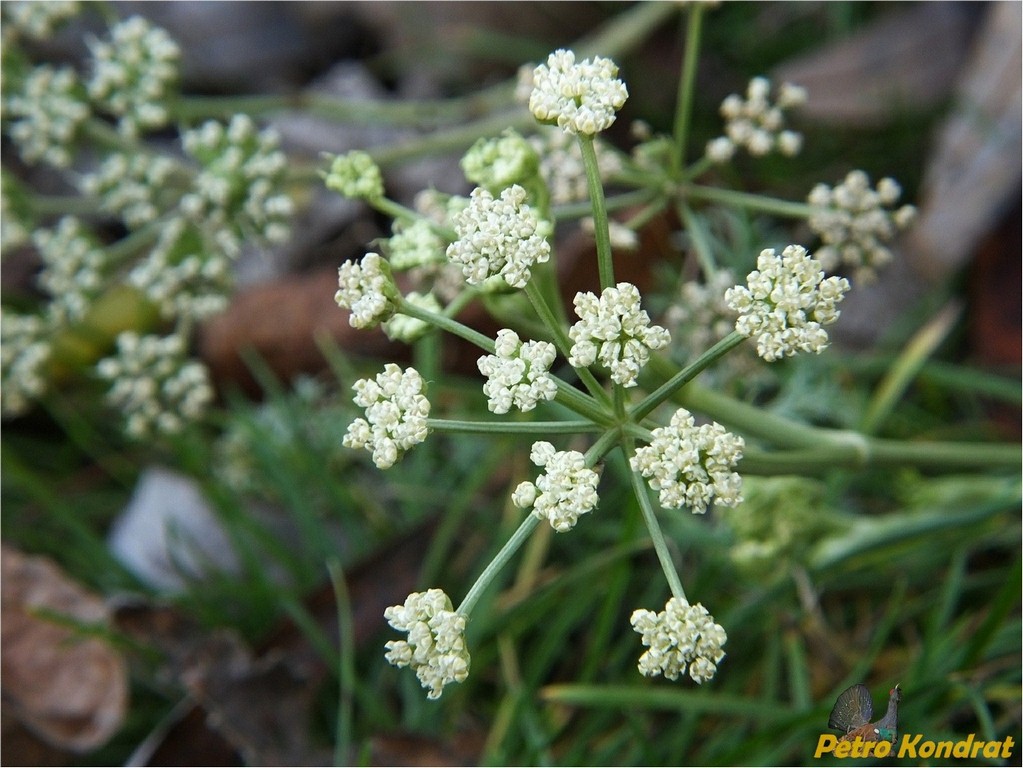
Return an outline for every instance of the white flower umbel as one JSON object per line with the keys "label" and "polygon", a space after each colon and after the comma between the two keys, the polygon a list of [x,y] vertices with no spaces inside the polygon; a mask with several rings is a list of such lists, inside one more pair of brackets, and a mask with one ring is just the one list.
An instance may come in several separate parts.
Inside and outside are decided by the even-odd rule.
{"label": "white flower umbel", "polygon": [[499,276],[512,288],[523,288],[531,277],[530,268],[535,264],[549,261],[551,248],[545,238],[551,227],[540,220],[534,210],[526,203],[527,193],[521,186],[514,185],[503,191],[497,199],[487,190],[477,187],[471,194],[469,205],[452,218],[459,239],[447,247],[446,253],[450,261],[460,266],[467,282],[473,285],[481,285],[489,278]]}
{"label": "white flower umbel", "polygon": [[37,279],[38,283],[52,298],[49,307],[50,316],[58,323],[79,320],[84,316],[90,304],[100,291],[104,283],[102,271],[106,261],[105,253],[83,230],[79,221],[73,217],[63,217],[54,230],[40,229],[33,234],[33,241],[38,250],[44,266]]}
{"label": "white flower umbel", "polygon": [[670,334],[662,327],[651,324],[647,312],[641,309],[639,292],[635,285],[623,282],[604,289],[600,297],[590,292],[578,292],[574,300],[575,311],[580,320],[571,327],[569,333],[573,343],[568,361],[575,367],[586,367],[598,361],[611,372],[611,379],[625,387],[635,386],[638,374],[649,359],[651,350],[660,349],[670,342]]}
{"label": "white flower umbel", "polygon": [[21,315],[2,308],[0,322],[0,412],[6,416],[15,416],[26,412],[33,401],[46,391],[47,380],[43,369],[51,355],[50,330],[41,318],[35,315]]}
{"label": "white flower umbel", "polygon": [[335,301],[341,308],[350,310],[349,324],[354,328],[370,328],[390,318],[395,312],[398,295],[389,264],[378,253],[367,253],[360,262],[349,261],[342,264],[338,271],[338,280],[339,288],[335,294]]}
{"label": "white flower umbel", "polygon": [[417,267],[434,266],[448,263],[445,254],[446,243],[436,233],[427,219],[417,219],[410,223],[400,219],[394,221],[392,228],[394,234],[387,240],[386,249],[391,267],[396,270],[405,270]]}
{"label": "white flower umbel", "polygon": [[214,398],[206,366],[187,357],[187,344],[181,335],[162,336],[154,335],[141,336],[134,332],[123,332],[117,338],[117,354],[98,361],[97,371],[101,377],[111,382],[106,401],[125,415],[125,432],[133,438],[144,439],[158,433],[171,434],[180,432],[188,422],[200,418]]}
{"label": "white flower umbel", "polygon": [[388,469],[410,448],[426,439],[430,404],[424,394],[425,382],[413,367],[403,370],[396,364],[388,363],[382,372],[373,379],[362,379],[353,384],[355,404],[366,410],[366,419],[358,418],[349,427],[342,443],[347,447],[357,449],[364,448],[372,453],[374,463],[381,469]]}
{"label": "white flower umbel", "polygon": [[821,353],[828,343],[828,336],[823,326],[834,323],[840,314],[836,307],[850,286],[846,278],[832,277],[825,279],[820,262],[812,258],[802,246],[790,245],[778,256],[773,249],[764,249],[758,257],[757,268],[747,276],[748,286],[736,286],[726,292],[725,301],[739,316],[734,327],[742,335],[755,340],[758,354],[769,362],[801,352]]}
{"label": "white flower umbel", "polygon": [[651,677],[661,675],[673,681],[687,672],[696,683],[700,684],[712,678],[725,654],[722,648],[728,638],[724,630],[701,604],[691,605],[685,600],[673,597],[667,601],[664,610],[656,613],[646,609],[638,609],[631,615],[631,625],[642,637],[642,644],[648,648],[639,659],[638,669],[645,676]]}
{"label": "white flower umbel", "polygon": [[127,276],[128,284],[138,288],[158,307],[162,318],[201,321],[219,313],[226,307],[233,280],[228,257],[224,253],[210,252],[204,246],[202,236],[196,228],[182,219],[176,217],[162,227],[157,243],[149,254],[135,265]]}
{"label": "white flower umbel", "polygon": [[532,410],[538,402],[553,400],[557,393],[557,387],[548,372],[556,357],[556,348],[552,343],[541,341],[528,341],[523,343],[514,331],[504,328],[497,333],[495,354],[481,356],[477,362],[480,372],[489,379],[484,385],[484,392],[488,397],[488,408],[492,413],[505,414],[513,406],[522,411]]}
{"label": "white flower umbel", "polygon": [[6,99],[4,106],[5,118],[12,120],[7,132],[18,148],[22,159],[28,163],[42,161],[57,167],[67,167],[71,159],[70,146],[81,124],[89,117],[90,111],[84,100],[84,93],[71,67],[56,68],[48,65],[41,65],[29,72],[23,81],[21,90]]}
{"label": "white flower umbel", "polygon": [[539,158],[531,143],[509,127],[497,138],[480,138],[470,149],[462,159],[460,164],[467,180],[491,191],[498,191],[515,184],[527,183],[537,176],[539,165]]}
{"label": "white flower umbel", "polygon": [[728,432],[719,423],[696,425],[693,417],[685,408],[680,408],[673,415],[668,426],[653,429],[651,443],[638,449],[630,459],[631,468],[646,477],[652,490],[658,491],[660,504],[665,507],[679,509],[686,505],[693,514],[704,514],[712,503],[733,507],[742,501],[742,479],[733,469],[740,459],[745,444],[743,438]]}
{"label": "white flower umbel", "polygon": [[259,130],[249,116],[235,115],[227,126],[215,121],[208,121],[198,128],[183,134],[182,141],[185,151],[203,166],[193,182],[193,190],[181,198],[180,205],[185,215],[204,231],[209,239],[232,259],[239,254],[242,240],[249,236],[256,236],[270,243],[281,243],[289,237],[293,202],[281,191],[288,160],[279,147],[279,135],[272,129]]}
{"label": "white flower umbel", "polygon": [[[398,312],[382,324],[383,330],[391,340],[411,343],[422,337],[432,327],[425,321]],[[442,308],[436,297],[431,293],[421,294],[414,291],[405,296],[405,301],[414,306],[435,313],[442,313]]]}
{"label": "white flower umbel", "polygon": [[73,0],[48,0],[44,3],[37,0],[6,0],[0,7],[2,15],[2,25],[5,44],[12,42],[18,34],[37,40],[42,40],[50,37],[56,27],[79,12],[80,4]]}
{"label": "white flower umbel", "polygon": [[536,67],[533,73],[533,88],[529,101],[529,109],[540,123],[556,124],[568,133],[592,136],[608,128],[614,123],[617,111],[621,109],[628,97],[628,92],[624,83],[617,78],[618,68],[611,59],[600,57],[576,62],[574,52],[560,49],[549,55],[547,62]]}
{"label": "white flower umbel", "polygon": [[815,254],[825,269],[831,271],[843,267],[852,269],[855,281],[872,282],[878,270],[892,260],[892,253],[885,244],[893,239],[898,232],[908,226],[915,216],[915,208],[909,204],[893,209],[901,194],[901,187],[892,178],[882,178],[874,190],[867,174],[859,170],[849,172],[842,183],[833,188],[823,184],[816,185],[808,196],[808,202],[814,209],[808,220],[809,225],[821,238],[824,244]]}
{"label": "white flower umbel", "polygon": [[140,153],[130,155],[115,153],[107,157],[95,172],[82,175],[78,186],[84,194],[99,198],[103,210],[119,215],[129,228],[135,228],[154,220],[161,212],[159,200],[175,167],[174,161],[167,157]]}
{"label": "white flower umbel", "polygon": [[774,104],[770,100],[771,83],[767,78],[757,77],[750,80],[745,100],[737,94],[731,94],[721,103],[720,112],[725,119],[725,136],[714,139],[707,144],[706,156],[714,162],[725,162],[733,156],[737,148],[744,148],[753,156],[762,156],[776,150],[788,157],[799,153],[802,143],[802,137],[799,133],[785,129],[784,111],[805,103],[807,94],[803,88],[785,82],[778,90]]}
{"label": "white flower umbel", "polygon": [[368,153],[360,150],[354,150],[342,155],[338,155],[333,159],[330,169],[324,177],[326,186],[349,198],[356,199],[374,200],[384,197],[384,186],[381,172],[376,163]]}
{"label": "white flower umbel", "polygon": [[111,27],[107,41],[94,38],[87,40],[93,59],[93,72],[88,85],[90,95],[107,111],[119,118],[118,129],[123,135],[133,138],[142,131],[163,126],[168,122],[169,116],[165,103],[177,82],[180,49],[167,32],[138,16],[133,16]]}
{"label": "white flower umbel", "polygon": [[385,646],[387,650],[386,659],[389,663],[400,668],[408,666],[414,670],[422,686],[429,690],[427,697],[432,700],[440,698],[445,684],[464,681],[469,674],[470,658],[464,635],[467,617],[454,611],[449,597],[441,589],[430,589],[425,592],[409,594],[403,605],[389,606],[383,614],[392,628],[408,634],[408,640],[388,641]]}
{"label": "white flower umbel", "polygon": [[546,519],[557,532],[565,532],[574,527],[580,516],[592,510],[599,500],[596,491],[600,475],[586,465],[584,455],[576,451],[556,451],[551,442],[539,441],[533,444],[530,456],[532,462],[546,471],[534,483],[525,481],[517,486],[512,495],[512,501],[518,507],[524,509],[532,507],[532,514],[539,519]]}

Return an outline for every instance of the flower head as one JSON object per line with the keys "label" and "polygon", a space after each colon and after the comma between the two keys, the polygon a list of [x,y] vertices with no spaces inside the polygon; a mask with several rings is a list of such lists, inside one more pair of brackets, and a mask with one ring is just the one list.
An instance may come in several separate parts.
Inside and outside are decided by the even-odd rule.
{"label": "flower head", "polygon": [[79,185],[83,193],[98,197],[104,210],[120,215],[129,227],[136,228],[155,219],[160,213],[159,198],[175,167],[175,162],[168,157],[141,153],[133,154],[114,153],[107,157],[96,172],[82,175]]}
{"label": "flower head", "polygon": [[484,386],[484,392],[488,397],[488,407],[491,412],[499,414],[507,413],[513,405],[521,411],[531,411],[540,400],[553,400],[557,393],[557,387],[549,375],[549,370],[556,356],[555,346],[551,342],[539,341],[528,341],[523,343],[514,331],[502,328],[497,334],[495,354],[482,356],[478,359],[478,369],[488,380]]}
{"label": "flower head", "polygon": [[44,3],[37,0],[7,0],[0,7],[2,14],[4,43],[11,42],[16,35],[20,34],[36,40],[48,39],[56,27],[79,12],[80,4],[74,0],[48,0]]}
{"label": "flower head", "polygon": [[462,159],[460,164],[467,179],[471,182],[492,191],[498,191],[516,184],[526,184],[537,176],[539,165],[539,158],[532,144],[512,129],[505,130],[499,138],[480,138],[470,149]]}
{"label": "flower head", "polygon": [[52,350],[49,328],[38,315],[25,315],[13,313],[4,308],[0,322],[0,409],[4,416],[24,414],[29,408],[32,401],[39,397],[46,389],[47,383],[44,367],[50,358]]}
{"label": "flower head", "polygon": [[732,309],[740,314],[734,327],[741,334],[756,341],[758,354],[769,362],[802,351],[820,353],[827,346],[828,336],[823,326],[834,323],[840,314],[836,307],[850,286],[846,278],[832,277],[825,279],[820,262],[812,258],[802,246],[790,245],[778,256],[773,249],[764,249],[758,258],[757,269],[747,275],[748,286],[736,286],[726,292],[725,300]]}
{"label": "flower head", "polygon": [[624,83],[617,78],[618,68],[609,58],[596,57],[577,63],[573,51],[560,49],[549,55],[547,62],[536,67],[533,74],[533,88],[529,101],[530,112],[542,123],[555,123],[566,132],[592,136],[608,128],[614,123],[617,111],[621,109],[628,97],[628,92]]}
{"label": "flower head", "polygon": [[392,224],[393,234],[387,241],[386,249],[389,256],[388,261],[394,270],[404,270],[426,266],[446,265],[445,244],[427,219],[419,218],[410,223],[399,219]]}
{"label": "flower head", "polygon": [[446,683],[462,682],[468,677],[470,658],[464,636],[467,617],[452,610],[452,601],[441,589],[430,589],[425,592],[409,594],[403,605],[389,606],[383,614],[392,628],[408,634],[408,640],[387,641],[386,661],[399,668],[409,666],[415,671],[422,686],[429,690],[427,697],[432,700],[440,698]]}
{"label": "flower head", "polygon": [[162,336],[154,335],[141,336],[134,332],[123,332],[117,338],[117,354],[103,359],[96,365],[98,374],[112,383],[107,395],[107,401],[125,415],[127,435],[141,439],[157,433],[172,434],[180,432],[188,421],[200,418],[214,397],[206,366],[188,358],[186,341],[179,335]]}
{"label": "flower head", "polygon": [[815,208],[808,221],[809,225],[821,238],[824,244],[815,254],[825,269],[834,270],[840,266],[852,269],[856,280],[866,282],[875,280],[877,270],[892,260],[892,254],[885,244],[910,224],[915,214],[915,207],[908,205],[893,210],[901,194],[901,187],[891,178],[882,178],[875,189],[871,188],[869,176],[862,171],[854,170],[847,175],[844,181],[833,189],[820,183],[809,193],[808,202]]}
{"label": "flower head", "polygon": [[534,442],[530,456],[532,462],[546,471],[534,483],[526,481],[518,485],[512,495],[512,501],[517,507],[525,509],[531,506],[535,517],[548,520],[555,531],[564,532],[573,528],[580,516],[592,510],[598,502],[596,490],[599,480],[599,473],[586,466],[584,455],[576,451],[556,451],[551,443],[544,441]]}
{"label": "flower head", "polygon": [[343,155],[339,155],[334,158],[329,171],[325,176],[325,185],[346,197],[355,199],[375,200],[384,197],[384,189],[381,171],[370,155],[362,150],[354,150]]}
{"label": "flower head", "polygon": [[383,470],[392,466],[405,451],[426,439],[430,403],[424,395],[425,383],[420,374],[413,368],[408,368],[403,372],[398,365],[389,362],[382,372],[373,379],[360,379],[353,385],[355,404],[366,410],[366,418],[357,418],[348,428],[342,444],[350,448],[364,448],[372,453],[374,463]]}
{"label": "flower head", "polygon": [[447,255],[451,262],[460,265],[467,282],[474,285],[481,285],[488,279],[499,275],[512,288],[524,288],[531,276],[530,269],[534,264],[549,261],[551,248],[546,239],[549,228],[526,202],[527,193],[521,186],[512,185],[495,198],[487,190],[477,187],[471,194],[469,205],[452,218],[459,239],[447,247]]}
{"label": "flower head", "polygon": [[289,222],[293,209],[292,200],[279,190],[283,183],[288,159],[279,148],[279,137],[273,129],[259,130],[250,117],[236,114],[227,125],[210,120],[198,128],[185,133],[182,138],[185,152],[199,162],[201,169],[193,182],[193,190],[181,198],[180,206],[185,215],[205,232],[226,255],[233,258],[239,254],[242,240],[253,233],[270,243],[282,243],[290,234]]}
{"label": "flower head", "polygon": [[388,262],[376,253],[367,253],[359,263],[349,261],[344,263],[339,267],[338,278],[339,288],[335,295],[335,301],[340,307],[352,311],[349,320],[351,326],[357,328],[370,328],[390,318],[395,312],[398,295]]}
{"label": "flower head", "polygon": [[20,91],[6,100],[5,111],[13,120],[8,130],[10,137],[18,147],[22,158],[30,164],[41,160],[53,166],[66,167],[71,161],[70,146],[80,126],[88,117],[90,113],[74,71],[68,67],[55,68],[46,64],[33,69],[24,79]]}
{"label": "flower head", "polygon": [[737,94],[730,94],[721,104],[720,111],[726,122],[725,129],[726,135],[712,140],[707,145],[706,154],[714,162],[724,162],[730,159],[737,148],[744,147],[752,156],[764,156],[775,149],[788,157],[799,153],[803,137],[798,133],[784,128],[784,111],[806,102],[806,89],[784,82],[776,94],[776,100],[773,104],[769,99],[771,87],[770,81],[762,76],[750,80],[745,100]]}
{"label": "flower head", "polygon": [[178,77],[179,47],[163,29],[154,26],[142,17],[133,16],[110,28],[109,40],[89,39],[88,44],[92,54],[94,67],[88,86],[90,95],[108,111],[119,118],[118,129],[124,135],[133,138],[142,130],[161,127],[168,121],[169,115],[164,103]]}
{"label": "flower head", "polygon": [[642,674],[649,677],[663,675],[671,681],[688,672],[692,679],[699,684],[712,678],[725,654],[722,649],[727,639],[725,631],[701,604],[691,605],[684,599],[673,597],[667,601],[664,611],[656,612],[639,608],[631,615],[631,625],[642,637],[642,644],[648,648],[640,657],[638,667]]}
{"label": "flower head", "polygon": [[38,284],[54,298],[50,304],[50,311],[58,322],[81,319],[103,285],[102,271],[106,262],[106,256],[103,250],[83,231],[79,221],[73,217],[63,217],[54,230],[41,229],[34,232],[33,239],[45,266],[38,276]]}
{"label": "flower head", "polygon": [[203,320],[222,311],[226,307],[233,280],[228,257],[224,253],[209,252],[198,229],[181,218],[174,218],[161,228],[159,239],[149,254],[135,265],[127,276],[127,283],[139,289],[159,308],[161,316],[166,319]]}
{"label": "flower head", "polygon": [[686,409],[680,408],[673,415],[669,425],[653,430],[650,444],[638,449],[630,460],[631,468],[646,477],[652,489],[659,491],[660,505],[670,508],[688,507],[695,514],[704,514],[711,503],[732,507],[741,502],[741,477],[732,470],[742,456],[745,440],[726,431],[720,424],[712,423],[697,426],[693,417]]}
{"label": "flower head", "polygon": [[573,342],[569,362],[576,367],[588,366],[597,361],[610,370],[612,380],[626,387],[635,386],[638,373],[649,359],[650,351],[663,347],[671,341],[668,331],[660,326],[650,324],[649,316],[640,306],[640,293],[634,285],[623,282],[605,289],[599,298],[591,292],[578,292],[573,303],[580,320],[571,327],[569,334]]}

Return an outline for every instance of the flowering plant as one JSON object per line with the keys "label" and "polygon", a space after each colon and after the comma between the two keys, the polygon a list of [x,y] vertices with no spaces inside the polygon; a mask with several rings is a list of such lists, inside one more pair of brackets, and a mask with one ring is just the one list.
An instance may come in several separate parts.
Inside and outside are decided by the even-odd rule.
{"label": "flowering plant", "polygon": [[[4,174],[4,246],[30,245],[39,255],[40,312],[3,309],[3,415],[15,418],[83,372],[101,387],[131,440],[148,441],[208,425],[216,394],[207,368],[189,352],[193,331],[228,305],[236,263],[247,242],[267,247],[285,241],[301,186],[315,184],[365,205],[392,222],[390,236],[376,239],[362,257],[339,264],[335,302],[355,330],[381,328],[390,339],[413,344],[413,363],[382,362],[370,376],[348,375],[359,414],[340,425],[336,444],[374,467],[374,485],[383,484],[446,435],[490,438],[515,447],[494,481],[516,526],[458,601],[438,586],[423,584],[382,616],[403,637],[386,643],[386,661],[412,671],[431,700],[481,674],[472,622],[488,607],[484,596],[522,549],[545,539],[585,541],[587,527],[604,524],[618,532],[608,547],[636,543],[653,552],[663,576],[642,595],[623,593],[629,610],[603,614],[601,634],[621,625],[632,642],[631,665],[642,675],[715,687],[737,653],[750,653],[714,590],[689,574],[681,557],[688,531],[705,530],[720,514],[741,540],[731,553],[742,568],[805,556],[808,536],[842,527],[824,513],[826,489],[800,476],[897,466],[942,471],[1015,469],[1017,446],[884,438],[876,434],[911,374],[887,380],[860,423],[811,419],[753,395],[752,380],[828,350],[847,295],[878,277],[914,216],[897,182],[857,171],[812,187],[800,202],[727,187],[732,163],[786,162],[808,143],[788,122],[813,93],[759,76],[720,103],[721,129],[693,155],[694,82],[704,5],[684,4],[686,47],[672,132],[661,136],[636,122],[631,154],[618,150],[604,132],[627,120],[630,73],[611,57],[559,49],[521,73],[519,105],[513,119],[471,125],[475,135],[459,134],[466,195],[426,192],[410,203],[389,197],[387,153],[376,149],[348,151],[296,174],[276,133],[250,117],[189,103],[178,91],[179,50],[169,35],[138,18],[111,23],[107,35],[90,40],[87,67],[36,65],[18,43],[46,34],[74,4],[48,3],[46,20],[12,1],[3,7],[11,67],[5,70],[4,130],[24,163],[48,165],[74,183],[84,202],[76,215]],[[672,221],[691,280],[668,296],[623,273],[644,255],[641,233],[656,216]],[[723,209],[805,221],[794,242],[764,235],[726,266],[715,215]],[[595,284],[566,284],[561,235],[574,226],[593,237]],[[453,397],[445,387],[440,338],[471,346],[473,396]],[[628,13],[631,23],[653,27],[678,10],[666,3],[640,5]],[[466,318],[469,305],[484,309],[499,326],[484,333]],[[174,133],[173,152],[145,141],[153,131]],[[115,220],[114,239],[98,223]]]}

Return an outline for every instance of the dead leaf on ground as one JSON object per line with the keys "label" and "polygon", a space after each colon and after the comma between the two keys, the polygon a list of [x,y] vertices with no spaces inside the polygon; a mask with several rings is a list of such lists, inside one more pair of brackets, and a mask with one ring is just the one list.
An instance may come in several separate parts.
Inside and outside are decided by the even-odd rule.
{"label": "dead leaf on ground", "polygon": [[68,578],[50,559],[28,556],[5,545],[2,549],[2,596],[0,640],[2,651],[2,687],[4,702],[23,724],[53,746],[81,753],[102,745],[122,726],[128,701],[128,668],[123,657],[101,638],[83,635],[72,627],[40,614],[51,613],[85,625],[106,624],[109,617],[103,601]]}

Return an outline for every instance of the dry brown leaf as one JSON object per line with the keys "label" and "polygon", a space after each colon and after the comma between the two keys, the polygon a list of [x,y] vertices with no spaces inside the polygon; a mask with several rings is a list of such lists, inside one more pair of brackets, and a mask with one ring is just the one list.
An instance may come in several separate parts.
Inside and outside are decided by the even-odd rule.
{"label": "dry brown leaf", "polygon": [[73,628],[39,614],[45,612],[61,615],[85,625],[106,624],[109,614],[101,599],[69,579],[53,562],[45,558],[29,556],[5,545],[2,549],[2,591],[0,639],[3,700],[22,723],[54,747],[85,753],[105,743],[122,726],[128,701],[128,674],[125,659],[104,640],[76,632]]}

